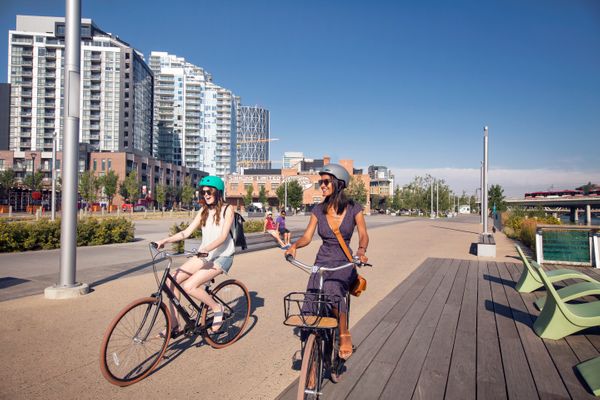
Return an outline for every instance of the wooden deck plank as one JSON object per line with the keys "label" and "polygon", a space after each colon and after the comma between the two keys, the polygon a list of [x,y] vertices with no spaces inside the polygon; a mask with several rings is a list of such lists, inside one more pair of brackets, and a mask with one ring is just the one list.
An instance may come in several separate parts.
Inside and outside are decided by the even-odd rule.
{"label": "wooden deck plank", "polygon": [[[449,273],[449,267],[453,261],[448,259],[437,259],[436,264],[437,270],[430,280],[427,286],[417,294],[415,292],[415,301],[407,308],[402,304],[398,303],[396,312],[394,312],[390,321],[397,324],[396,328],[375,356],[373,362],[380,366],[387,366],[390,368],[378,369],[367,368],[359,379],[358,383],[355,387],[359,391],[363,391],[360,387],[370,387],[370,397],[375,396],[382,392],[385,384],[391,375],[393,370],[410,340],[414,331],[422,318],[425,311]],[[354,396],[359,396],[358,392],[351,395]],[[403,318],[399,318],[401,314]],[[376,386],[378,382],[380,386]]]}
{"label": "wooden deck plank", "polygon": [[497,331],[495,317],[491,303],[491,293],[488,268],[486,262],[480,261],[478,264],[478,286],[477,321],[477,398],[488,400],[502,400],[507,398],[503,368]]}
{"label": "wooden deck plank", "polygon": [[512,317],[512,313],[508,304],[502,280],[499,275],[497,267],[494,263],[489,263],[488,267],[491,280],[491,287],[493,308],[496,315],[496,321],[508,395],[509,398],[526,399],[531,399],[538,398],[536,387],[532,377],[516,327]]}
{"label": "wooden deck plank", "polygon": [[570,397],[550,356],[541,339],[537,336],[533,330],[533,321],[536,319],[527,310],[522,297],[519,294],[514,288],[515,284],[510,273],[506,264],[502,263],[496,263],[500,276],[505,282],[505,293],[512,312],[513,319],[523,347],[538,393],[541,398],[569,399]]}
{"label": "wooden deck plank", "polygon": [[469,261],[469,269],[466,281],[461,309],[452,356],[451,364],[446,389],[446,399],[461,399],[474,398],[476,395],[476,364],[477,304],[478,270],[477,261]]}
{"label": "wooden deck plank", "polygon": [[[385,297],[380,301],[364,316],[351,329],[353,344],[358,347],[361,343],[398,302],[404,299],[409,290],[415,291],[425,287],[431,275],[434,271],[430,270],[435,267],[435,259],[431,258],[426,260],[418,267],[402,282],[398,285]],[[353,298],[351,302],[360,301],[360,298]],[[363,296],[368,296],[368,289]]]}
{"label": "wooden deck plank", "polygon": [[[324,391],[330,398],[346,398],[367,368],[371,368],[370,365],[384,344],[398,327],[398,323],[417,301],[423,301],[423,293],[427,296],[431,296],[447,271],[439,267],[440,259],[429,258],[418,269],[424,268],[426,272],[413,281],[413,284],[388,312],[383,314],[384,316],[380,324],[384,323],[393,329],[383,331],[386,335],[382,336],[378,326],[365,340],[370,342],[365,348],[362,344],[356,353],[346,362],[347,370],[343,377],[343,381],[335,385],[326,385]],[[390,365],[387,369],[391,372],[396,361],[378,360],[379,365]],[[367,382],[366,384],[376,384],[376,382]],[[385,381],[390,374],[385,374]]]}
{"label": "wooden deck plank", "polygon": [[451,352],[447,350],[452,348],[455,339],[456,327],[458,323],[464,290],[468,269],[468,265],[463,261],[458,271],[453,287],[446,303],[443,308],[441,317],[433,338],[418,381],[413,394],[413,399],[438,399],[443,398],[449,370],[451,358]]}
{"label": "wooden deck plank", "polygon": [[[576,375],[574,367],[579,361],[570,347],[565,340],[543,340],[543,342],[568,392],[573,399],[592,399],[596,397],[589,393]],[[539,312],[534,305],[534,301],[545,294],[544,290],[531,293],[520,294],[529,313],[535,317],[539,316]],[[517,279],[520,275],[522,266],[513,265],[509,270],[512,274],[513,280]]]}
{"label": "wooden deck plank", "polygon": [[[444,306],[447,300],[455,280],[460,264],[460,260],[453,260],[451,264],[447,266],[448,272],[441,283],[419,321],[406,347],[394,369],[379,399],[387,399],[410,398],[413,393],[419,377],[421,369],[429,348]],[[365,392],[362,397],[357,397],[357,399],[363,399],[370,394]]]}

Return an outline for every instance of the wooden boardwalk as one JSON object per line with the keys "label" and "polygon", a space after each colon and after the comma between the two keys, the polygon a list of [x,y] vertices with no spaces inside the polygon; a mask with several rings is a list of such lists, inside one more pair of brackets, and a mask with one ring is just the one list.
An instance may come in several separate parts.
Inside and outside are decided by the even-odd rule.
{"label": "wooden boardwalk", "polygon": [[[335,385],[327,382],[324,391],[324,399],[487,399],[595,399],[575,373],[575,365],[600,354],[600,328],[590,329],[557,341],[540,339],[531,328],[539,312],[532,306],[536,298],[544,293],[543,289],[531,294],[520,295],[514,288],[522,269],[523,264],[450,259],[429,258],[356,324],[352,331],[357,351],[346,364],[348,369],[341,382]],[[296,392],[296,385],[292,384],[277,398],[294,399]],[[586,267],[584,271],[600,281],[600,272]]]}

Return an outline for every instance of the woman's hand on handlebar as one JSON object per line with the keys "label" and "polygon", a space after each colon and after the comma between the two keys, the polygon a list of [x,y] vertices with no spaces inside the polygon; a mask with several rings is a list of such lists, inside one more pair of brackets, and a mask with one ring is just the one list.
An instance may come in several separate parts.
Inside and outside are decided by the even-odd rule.
{"label": "woman's hand on handlebar", "polygon": [[162,249],[166,243],[166,239],[163,239],[156,242],[157,248],[156,246],[157,250],[158,250]]}
{"label": "woman's hand on handlebar", "polygon": [[368,258],[365,253],[367,252],[362,248],[359,247],[357,251],[356,250],[356,255],[362,264],[363,263],[368,263]]}
{"label": "woman's hand on handlebar", "polygon": [[284,256],[287,258],[288,255],[291,255],[295,260],[296,256],[296,248],[293,244],[290,248],[285,251]]}

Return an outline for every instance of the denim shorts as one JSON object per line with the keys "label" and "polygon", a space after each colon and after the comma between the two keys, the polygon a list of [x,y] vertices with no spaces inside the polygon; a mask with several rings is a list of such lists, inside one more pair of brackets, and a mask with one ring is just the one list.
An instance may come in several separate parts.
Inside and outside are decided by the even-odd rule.
{"label": "denim shorts", "polygon": [[212,261],[215,265],[219,267],[226,274],[228,274],[233,262],[233,256],[219,256],[212,260]]}

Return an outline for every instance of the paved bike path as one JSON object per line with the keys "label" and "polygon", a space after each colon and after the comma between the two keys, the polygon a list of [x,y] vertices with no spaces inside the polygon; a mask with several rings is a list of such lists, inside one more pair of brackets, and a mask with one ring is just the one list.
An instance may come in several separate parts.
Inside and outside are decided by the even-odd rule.
{"label": "paved bike path", "polygon": [[[150,294],[156,287],[153,273],[122,277],[99,286],[90,294],[76,299],[49,301],[39,295],[0,302],[0,312],[4,323],[0,325],[1,347],[4,363],[0,363],[0,398],[23,399],[37,398],[54,399],[162,399],[167,398],[273,399],[297,377],[299,371],[292,369],[292,356],[300,345],[292,330],[282,324],[283,316],[282,298],[288,292],[305,288],[307,276],[284,261],[280,249],[268,249],[263,251],[237,255],[230,276],[245,283],[252,296],[252,312],[248,330],[240,340],[232,346],[221,350],[212,349],[197,338],[193,340],[181,339],[171,344],[166,359],[152,375],[131,387],[118,388],[105,381],[99,370],[99,350],[104,331],[118,311],[133,300]],[[479,224],[423,220],[419,219],[406,223],[383,226],[369,230],[371,241],[368,254],[375,267],[363,271],[370,284],[367,292],[353,302],[352,324],[359,320],[428,257],[476,257],[468,255],[470,244],[477,239]],[[313,260],[319,245],[317,241],[297,253],[300,260]],[[497,235],[499,256],[505,254],[502,243]]]}

